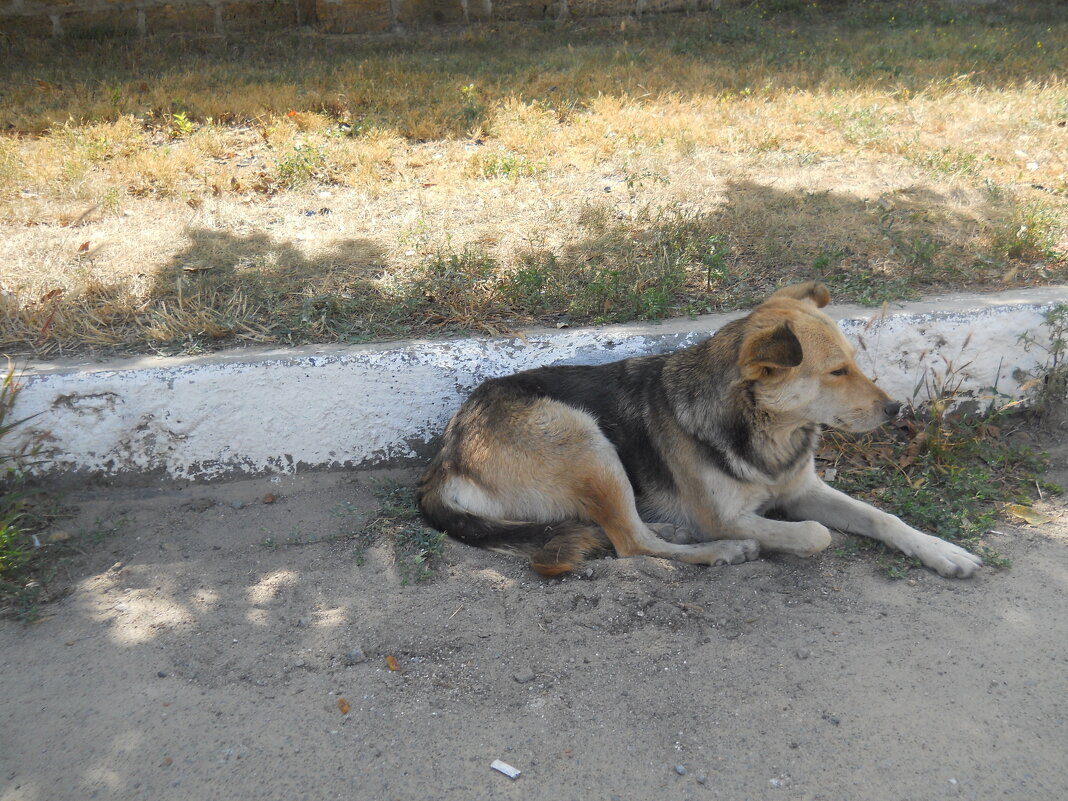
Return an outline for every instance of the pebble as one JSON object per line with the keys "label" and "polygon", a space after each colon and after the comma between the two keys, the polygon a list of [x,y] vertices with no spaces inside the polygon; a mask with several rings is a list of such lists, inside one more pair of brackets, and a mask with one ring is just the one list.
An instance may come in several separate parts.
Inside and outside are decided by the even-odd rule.
{"label": "pebble", "polygon": [[165,678],[167,677],[167,673],[163,671],[158,671],[157,673],[157,677],[160,678]]}
{"label": "pebble", "polygon": [[306,617],[300,617],[295,624],[299,627],[307,627],[311,621]]}
{"label": "pebble", "polygon": [[707,783],[707,776],[702,773],[697,775],[696,779],[697,783],[703,785]]}
{"label": "pebble", "polygon": [[807,659],[811,656],[811,652],[807,649],[797,649],[796,655],[798,659],[803,660]]}
{"label": "pebble", "polygon": [[676,764],[674,768],[675,772],[681,776],[685,776],[687,771],[685,766],[680,764]]}
{"label": "pebble", "polygon": [[535,679],[535,673],[531,668],[528,667],[522,668],[515,672],[513,676],[514,680],[519,683],[529,683]]}
{"label": "pebble", "polygon": [[368,660],[364,651],[360,647],[356,647],[348,651],[344,656],[344,660],[346,664],[351,665],[362,663]]}
{"label": "pebble", "polygon": [[244,504],[242,501],[236,500],[230,503],[230,505],[233,509],[238,510],[244,508]]}

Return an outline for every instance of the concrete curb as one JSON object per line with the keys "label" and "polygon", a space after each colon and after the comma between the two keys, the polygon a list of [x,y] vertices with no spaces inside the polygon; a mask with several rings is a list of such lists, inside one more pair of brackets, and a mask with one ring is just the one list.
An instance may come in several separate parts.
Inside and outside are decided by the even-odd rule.
{"label": "concrete curb", "polygon": [[[512,338],[418,341],[360,346],[238,350],[196,358],[141,357],[102,363],[31,364],[26,367],[23,390],[14,411],[15,418],[38,415],[18,430],[21,437],[39,436],[44,444],[33,472],[44,477],[163,477],[182,480],[205,480],[401,462],[421,456],[469,391],[484,379],[546,364],[599,363],[631,356],[664,352],[695,343],[741,313],[655,323],[557,331],[531,330]],[[1042,314],[1056,304],[1068,302],[1068,287],[1062,286],[979,295],[947,296],[899,306],[885,312],[842,305],[828,309],[859,348],[858,362],[897,400],[925,401],[932,386],[948,380],[973,397],[1019,398],[1020,376],[1043,365],[1045,353],[1040,347],[1026,351],[1019,339],[1024,332],[1048,343]]]}

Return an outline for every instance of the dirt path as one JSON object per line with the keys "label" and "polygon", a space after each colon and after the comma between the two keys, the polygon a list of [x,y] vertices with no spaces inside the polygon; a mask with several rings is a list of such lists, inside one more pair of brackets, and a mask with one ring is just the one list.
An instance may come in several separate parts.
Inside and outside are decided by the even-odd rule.
{"label": "dirt path", "polygon": [[[73,575],[76,590],[33,625],[0,621],[0,801],[61,801],[65,799],[547,799],[828,799],[1054,799],[1068,797],[1068,526],[1061,521],[1036,529],[1005,528],[994,544],[1014,565],[961,583],[920,570],[897,582],[878,569],[878,556],[826,553],[811,560],[775,557],[731,568],[697,568],[647,558],[594,561],[588,576],[546,583],[513,558],[451,543],[428,583],[404,585],[391,548],[345,539],[298,545],[352,531],[377,504],[368,490],[374,474],[322,474],[303,478],[152,490],[94,490],[67,499],[79,511],[66,526],[89,554]],[[489,768],[498,758],[523,771],[515,781]]]}

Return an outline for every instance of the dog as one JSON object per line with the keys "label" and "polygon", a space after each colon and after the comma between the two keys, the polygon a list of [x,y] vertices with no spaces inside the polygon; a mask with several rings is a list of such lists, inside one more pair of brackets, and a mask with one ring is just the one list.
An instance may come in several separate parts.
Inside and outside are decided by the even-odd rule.
{"label": "dog", "polygon": [[620,557],[644,554],[698,564],[736,564],[757,558],[762,549],[809,557],[832,543],[828,528],[872,537],[915,558],[945,577],[971,577],[983,561],[961,547],[916,530],[897,518],[826,485],[814,470],[814,453],[824,426],[857,433],[872,430],[894,418],[901,408],[856,366],[853,349],[832,319],[821,310],[831,299],[824,284],[810,282],[781,288],[743,318],[728,323],[707,340],[672,353],[632,358],[595,366],[549,366],[486,381],[471,394],[448,424],[439,450],[417,485],[417,503],[428,524],[468,544],[527,553],[534,569],[546,577],[568,573],[593,554],[614,552]]}

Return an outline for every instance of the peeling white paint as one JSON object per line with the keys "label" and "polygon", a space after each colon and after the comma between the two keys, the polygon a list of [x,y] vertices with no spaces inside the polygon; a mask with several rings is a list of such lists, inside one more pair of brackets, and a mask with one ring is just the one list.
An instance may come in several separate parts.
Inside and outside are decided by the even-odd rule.
{"label": "peeling white paint", "polygon": [[[519,338],[475,339],[344,347],[232,351],[198,359],[130,359],[107,364],[29,365],[15,416],[37,415],[20,433],[44,436],[43,461],[34,469],[41,474],[80,473],[107,476],[152,473],[178,479],[212,479],[238,474],[289,473],[312,468],[337,467],[410,458],[438,434],[467,393],[486,378],[546,364],[600,362],[676,349],[705,337],[738,314],[647,324],[560,331],[532,331]],[[1039,368],[1044,352],[1025,352],[1019,337],[1025,332],[1044,338],[1043,312],[1055,303],[1068,303],[1068,286],[990,295],[947,298],[904,306],[887,312],[839,307],[835,310],[847,335],[859,344],[858,360],[894,398],[921,401],[928,385],[947,379],[975,397],[1017,398],[1020,388],[1014,373]]]}

